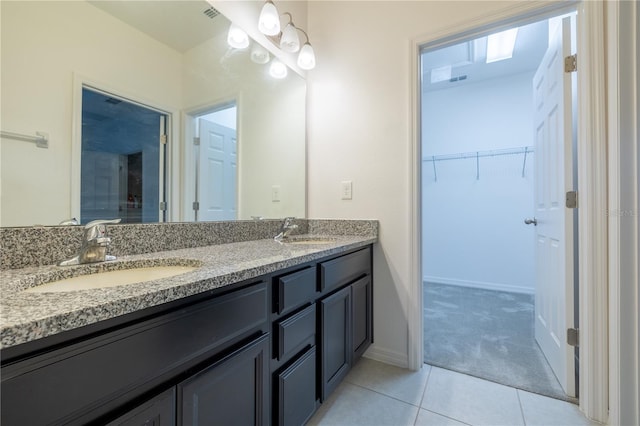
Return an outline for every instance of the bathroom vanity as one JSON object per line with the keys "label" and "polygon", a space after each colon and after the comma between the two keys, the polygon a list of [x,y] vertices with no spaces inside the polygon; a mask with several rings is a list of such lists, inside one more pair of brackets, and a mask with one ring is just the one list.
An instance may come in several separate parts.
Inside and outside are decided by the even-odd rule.
{"label": "bathroom vanity", "polygon": [[155,425],[225,424],[303,425],[341,381],[372,341],[372,246],[377,236],[333,235],[319,243],[301,241],[297,244],[279,243],[271,239],[247,241],[121,257],[109,267],[116,268],[187,261],[201,266],[195,271],[168,278],[124,286],[58,293],[25,293],[17,283],[44,281],[46,274],[59,273],[59,267],[46,266],[5,271],[13,286],[2,302],[2,425],[74,424]]}

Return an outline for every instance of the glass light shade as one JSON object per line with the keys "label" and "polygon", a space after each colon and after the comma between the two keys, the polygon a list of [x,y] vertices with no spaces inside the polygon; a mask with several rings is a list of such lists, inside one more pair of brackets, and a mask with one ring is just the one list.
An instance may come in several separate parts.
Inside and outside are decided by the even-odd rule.
{"label": "glass light shade", "polygon": [[280,43],[280,48],[284,51],[294,53],[292,52],[297,52],[300,48],[300,42],[297,29],[290,21],[286,26],[282,32]]}
{"label": "glass light shade", "polygon": [[307,41],[301,49],[298,58],[297,63],[300,68],[304,70],[310,70],[314,68],[316,64],[315,54],[313,48]]}
{"label": "glass light shade", "polygon": [[282,79],[286,77],[288,72],[287,69],[286,65],[279,60],[275,58],[274,58],[271,63],[269,70],[270,75],[275,78],[278,79]]}
{"label": "glass light shade", "polygon": [[263,6],[259,18],[258,27],[261,32],[266,35],[274,36],[280,33],[280,20],[278,12],[275,6],[271,1],[267,1]]}
{"label": "glass light shade", "polygon": [[265,64],[269,62],[270,56],[268,51],[260,45],[258,43],[254,43],[252,47],[250,56],[252,61],[258,64]]}
{"label": "glass light shade", "polygon": [[227,41],[230,46],[234,48],[243,49],[249,46],[249,38],[246,32],[239,27],[235,24],[231,24],[228,34]]}

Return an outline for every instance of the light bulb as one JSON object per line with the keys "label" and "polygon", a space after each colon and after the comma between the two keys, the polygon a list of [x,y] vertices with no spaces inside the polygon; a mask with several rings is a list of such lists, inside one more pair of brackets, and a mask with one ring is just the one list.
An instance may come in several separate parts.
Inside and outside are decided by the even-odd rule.
{"label": "light bulb", "polygon": [[243,49],[249,46],[249,38],[246,32],[239,27],[235,24],[231,24],[228,34],[227,41],[230,46],[234,48]]}
{"label": "light bulb", "polygon": [[260,13],[258,27],[261,32],[266,35],[272,36],[276,35],[280,33],[280,20],[278,12],[275,6],[271,1],[266,1]]}
{"label": "light bulb", "polygon": [[261,64],[265,64],[269,62],[270,56],[268,51],[260,45],[258,43],[254,43],[252,47],[251,53],[250,55],[251,59],[254,63]]}
{"label": "light bulb", "polygon": [[304,70],[310,70],[314,68],[316,64],[315,55],[312,47],[307,41],[301,49],[298,58],[297,63],[300,68]]}
{"label": "light bulb", "polygon": [[274,58],[271,63],[269,70],[270,75],[275,78],[278,79],[282,79],[286,77],[288,72],[287,69],[286,65],[279,60],[275,58]]}
{"label": "light bulb", "polygon": [[283,51],[292,52],[297,52],[300,48],[300,42],[296,27],[290,21],[286,26],[282,32],[280,43],[280,47]]}

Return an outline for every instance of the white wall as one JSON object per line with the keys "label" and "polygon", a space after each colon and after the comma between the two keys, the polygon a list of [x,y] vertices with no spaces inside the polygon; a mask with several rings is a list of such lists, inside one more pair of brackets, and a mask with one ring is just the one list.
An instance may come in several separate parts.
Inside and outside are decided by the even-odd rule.
{"label": "white wall", "polygon": [[[531,153],[524,164],[524,154],[489,157],[481,157],[479,161],[479,180],[475,158],[435,162],[435,172],[432,161],[423,161],[422,181],[423,249],[423,277],[424,281],[527,293],[533,293],[535,284],[534,251],[534,227],[523,224],[524,217],[534,217],[533,175],[535,155]],[[423,159],[436,155],[516,148],[533,145],[532,72],[528,72],[430,92],[423,93],[422,127],[423,145]],[[526,164],[524,178],[521,172]]]}
{"label": "white wall", "polygon": [[49,133],[49,149],[39,149],[33,144],[3,138],[1,144],[1,201],[0,226],[8,226],[56,223],[71,217],[70,191],[71,185],[71,154],[73,77],[75,73],[129,93],[139,95],[138,99],[152,100],[159,104],[179,108],[181,100],[181,88],[179,84],[181,73],[181,56],[175,51],[117,20],[86,2],[6,2],[1,3],[2,13],[2,78],[1,85],[2,101],[2,130],[31,135],[38,131]]}
{"label": "white wall", "polygon": [[[281,218],[285,216],[304,217],[306,204],[305,165],[306,146],[304,142],[306,135],[306,82],[300,75],[290,71],[285,79],[277,80],[268,74],[268,64],[256,64],[249,59],[249,50],[244,51],[230,50],[226,42],[226,34],[207,41],[185,52],[183,84],[184,90],[184,102],[186,110],[198,109],[234,99],[237,101],[238,121],[238,219],[250,219],[252,215],[268,218]],[[274,185],[280,187],[280,201],[272,201],[272,189]],[[194,186],[186,182],[184,193],[193,192]],[[189,205],[194,198],[186,197],[185,202]]]}
{"label": "white wall", "polygon": [[[511,2],[446,2],[378,1],[374,2],[344,1],[336,2],[310,1],[308,18],[310,35],[317,57],[317,66],[309,75],[308,144],[308,216],[319,218],[374,218],[380,221],[379,243],[374,248],[374,343],[367,356],[406,367],[408,359],[408,330],[407,315],[410,290],[417,284],[411,282],[410,183],[409,172],[413,142],[411,134],[412,122],[411,41],[417,37],[443,30],[451,26],[510,6]],[[353,199],[347,202],[340,199],[339,185],[341,180],[353,180]]]}

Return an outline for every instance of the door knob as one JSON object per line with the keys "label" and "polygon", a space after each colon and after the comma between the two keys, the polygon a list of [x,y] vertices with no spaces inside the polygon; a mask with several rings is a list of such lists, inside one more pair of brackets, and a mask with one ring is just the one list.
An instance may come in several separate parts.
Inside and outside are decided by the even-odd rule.
{"label": "door knob", "polygon": [[533,224],[535,226],[537,226],[537,221],[535,217],[532,219],[526,218],[524,221],[524,223],[528,225]]}

